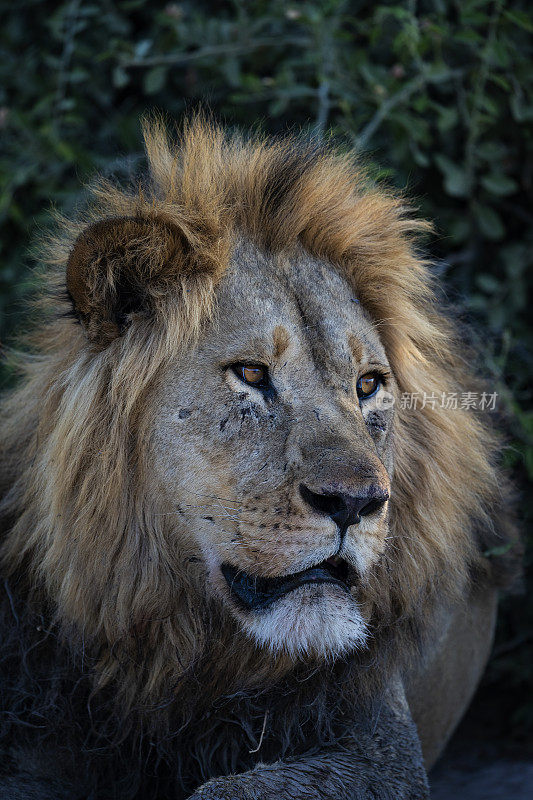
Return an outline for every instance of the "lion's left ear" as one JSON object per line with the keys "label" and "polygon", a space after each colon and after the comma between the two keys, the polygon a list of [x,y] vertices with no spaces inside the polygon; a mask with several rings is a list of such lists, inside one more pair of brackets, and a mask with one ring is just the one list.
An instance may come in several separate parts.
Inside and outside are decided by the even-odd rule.
{"label": "lion's left ear", "polygon": [[153,308],[156,296],[167,289],[172,275],[176,276],[184,262],[187,249],[185,237],[176,225],[152,218],[121,217],[101,220],[90,225],[76,239],[68,260],[66,271],[66,286],[77,316],[84,327],[91,342],[104,348],[125,330],[135,312],[150,312]]}

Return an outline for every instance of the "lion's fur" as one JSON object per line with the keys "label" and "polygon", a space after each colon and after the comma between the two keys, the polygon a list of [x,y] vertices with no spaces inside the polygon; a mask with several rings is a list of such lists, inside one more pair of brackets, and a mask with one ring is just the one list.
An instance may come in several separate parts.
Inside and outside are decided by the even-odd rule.
{"label": "lion's fur", "polygon": [[[370,183],[352,157],[300,140],[273,141],[229,136],[199,117],[186,125],[178,145],[170,144],[161,123],[145,127],[150,181],[129,193],[103,180],[93,188],[93,205],[75,223],[60,219],[58,234],[48,242],[46,279],[53,289],[45,303],[46,319],[32,335],[33,354],[19,358],[22,382],[2,403],[0,429],[0,483],[5,534],[2,546],[3,574],[70,644],[75,665],[84,647],[100,691],[113,690],[126,717],[144,707],[168,706],[168,690],[208,702],[243,688],[253,693],[289,678],[299,668],[281,657],[276,666],[228,630],[224,613],[190,599],[193,564],[179,562],[169,551],[169,534],[146,493],[143,444],[145,398],[172,353],[194,345],[215,305],[216,288],[226,268],[235,235],[243,235],[268,252],[289,252],[297,246],[332,264],[353,284],[357,296],[376,324],[400,391],[430,395],[471,389],[471,364],[458,354],[454,329],[438,309],[430,269],[414,247],[414,237],[429,227],[409,215],[402,199]],[[481,415],[460,408],[451,413],[437,402],[412,413],[400,410],[395,439],[395,471],[391,513],[392,542],[374,571],[368,594],[374,635],[369,657],[359,656],[356,666],[336,665],[342,671],[363,664],[356,680],[361,687],[422,637],[433,602],[456,602],[467,596],[472,581],[498,580],[496,567],[482,553],[492,545],[507,541],[505,485],[494,460],[498,444]],[[76,259],[92,248],[100,220],[129,217],[146,288],[142,310],[113,320],[105,310],[107,299],[95,273],[85,277],[86,294],[76,282]],[[127,241],[108,241],[117,256],[106,259],[108,284],[118,290],[128,279],[118,261],[127,251]],[[87,332],[72,319],[69,299],[59,297],[68,263],[67,289],[78,298],[77,314],[87,313]],[[321,672],[321,689],[333,715],[328,673]],[[92,302],[105,309],[101,318],[92,313]],[[302,707],[286,713],[302,722]],[[251,716],[260,730],[262,716],[257,710]]]}

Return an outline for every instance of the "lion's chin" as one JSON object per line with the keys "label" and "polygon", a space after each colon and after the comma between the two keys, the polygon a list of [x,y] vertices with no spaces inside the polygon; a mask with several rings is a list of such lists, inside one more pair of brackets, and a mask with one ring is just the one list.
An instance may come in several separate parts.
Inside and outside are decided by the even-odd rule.
{"label": "lion's chin", "polygon": [[349,575],[344,565],[329,560],[301,572],[273,578],[253,576],[224,563],[221,569],[230,590],[231,603],[243,627],[259,646],[297,658],[315,658],[328,660],[362,647],[366,640],[366,626],[358,605],[350,590]]}

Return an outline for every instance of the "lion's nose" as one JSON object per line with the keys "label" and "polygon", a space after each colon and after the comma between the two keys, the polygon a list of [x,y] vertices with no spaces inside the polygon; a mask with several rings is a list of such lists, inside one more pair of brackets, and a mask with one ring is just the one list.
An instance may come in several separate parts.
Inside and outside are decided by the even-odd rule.
{"label": "lion's nose", "polygon": [[379,510],[390,496],[378,486],[369,486],[357,495],[352,495],[343,493],[324,490],[320,493],[316,493],[303,484],[300,484],[299,489],[301,495],[305,502],[315,511],[332,519],[343,532],[351,525],[359,523],[362,516],[371,514]]}

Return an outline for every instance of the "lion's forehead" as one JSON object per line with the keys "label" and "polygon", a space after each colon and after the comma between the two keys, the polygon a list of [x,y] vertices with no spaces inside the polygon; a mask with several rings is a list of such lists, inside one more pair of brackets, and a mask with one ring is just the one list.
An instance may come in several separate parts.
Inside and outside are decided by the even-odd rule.
{"label": "lion's forehead", "polygon": [[303,251],[274,256],[265,254],[249,243],[239,242],[235,249],[230,267],[218,288],[217,295],[218,313],[210,335],[217,348],[227,347],[229,351],[249,343],[257,348],[257,358],[262,355],[261,350],[275,339],[274,332],[281,330],[287,332],[287,340],[312,355],[314,361],[321,361],[324,368],[344,370],[353,360],[353,339],[358,341],[356,360],[371,359],[386,363],[386,355],[372,321],[361,305],[354,290],[335,267],[310,256]]}

